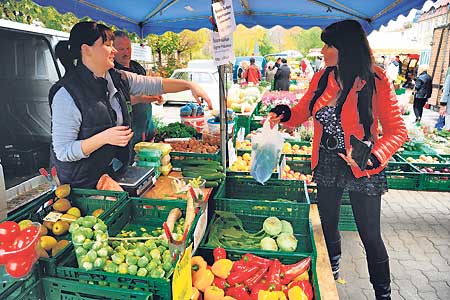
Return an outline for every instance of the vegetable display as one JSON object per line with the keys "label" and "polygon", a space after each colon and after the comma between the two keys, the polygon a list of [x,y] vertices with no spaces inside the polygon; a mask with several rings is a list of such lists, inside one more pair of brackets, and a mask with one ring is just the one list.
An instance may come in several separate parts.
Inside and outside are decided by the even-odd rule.
{"label": "vegetable display", "polygon": [[196,132],[195,128],[192,127],[184,124],[180,122],[174,122],[176,123],[171,123],[158,129],[155,137],[155,141],[157,142],[164,141],[164,139],[169,138],[190,138],[195,136],[197,132]]}
{"label": "vegetable display", "polygon": [[252,233],[247,231],[244,227],[241,219],[231,212],[221,211],[216,211],[216,216],[210,228],[206,246],[240,249],[258,249],[272,251],[294,252],[297,248],[297,240],[293,233],[292,225],[286,220],[281,221],[275,217],[269,217],[264,220],[261,231]]}
{"label": "vegetable display", "polygon": [[250,253],[243,255],[239,261],[232,261],[221,256],[227,252],[222,248],[216,248],[213,253],[215,256],[220,253],[220,259],[214,261],[212,267],[209,267],[203,257],[195,255],[192,259],[192,269],[193,287],[191,299],[200,299],[202,291],[204,300],[216,299],[225,300],[237,299],[242,300],[280,299],[291,300],[313,300],[313,289],[309,279],[308,271],[311,264],[311,258],[307,257],[300,261],[293,264],[287,265],[283,264],[280,260],[263,258]]}

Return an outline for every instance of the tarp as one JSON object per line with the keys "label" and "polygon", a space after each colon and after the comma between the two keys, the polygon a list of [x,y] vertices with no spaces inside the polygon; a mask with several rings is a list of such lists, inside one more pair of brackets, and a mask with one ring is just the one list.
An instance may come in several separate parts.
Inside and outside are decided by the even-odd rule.
{"label": "tarp", "polygon": [[[324,27],[334,22],[349,18],[359,20],[368,33],[402,14],[407,14],[412,8],[421,8],[427,0],[374,0],[370,1],[362,0],[280,0],[275,3],[271,0],[233,0],[236,23],[251,27],[258,25],[268,28],[278,25],[287,28],[298,26],[306,29],[315,26]],[[115,0],[33,0],[38,4],[44,6],[52,6],[62,13],[71,12],[80,18],[87,16],[97,21],[101,21],[138,34],[144,37],[151,33],[161,34],[167,31],[179,32],[185,29],[196,30],[203,28],[211,28],[209,17],[211,13],[211,0],[127,0],[123,1]]]}

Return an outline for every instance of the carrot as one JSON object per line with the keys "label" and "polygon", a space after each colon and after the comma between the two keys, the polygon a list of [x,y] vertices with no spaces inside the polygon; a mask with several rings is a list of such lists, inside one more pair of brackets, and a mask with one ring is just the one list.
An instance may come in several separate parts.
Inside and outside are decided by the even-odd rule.
{"label": "carrot", "polygon": [[178,208],[173,208],[169,213],[166,222],[170,230],[172,233],[176,222],[182,215],[182,211]]}
{"label": "carrot", "polygon": [[196,213],[195,212],[194,202],[192,196],[189,192],[187,192],[186,213],[185,219],[184,230],[186,230],[186,228],[190,228],[190,227],[193,222],[195,218]]}

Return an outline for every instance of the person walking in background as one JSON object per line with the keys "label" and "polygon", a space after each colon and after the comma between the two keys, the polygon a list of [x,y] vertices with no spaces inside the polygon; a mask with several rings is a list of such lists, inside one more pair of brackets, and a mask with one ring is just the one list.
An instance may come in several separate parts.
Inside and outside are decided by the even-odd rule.
{"label": "person walking in background", "polygon": [[450,67],[447,71],[445,79],[444,87],[442,95],[440,102],[440,106],[439,115],[443,117],[444,117],[444,121],[445,123],[443,128],[441,129],[450,130],[450,107],[449,103],[450,93]]}
{"label": "person walking in background", "polygon": [[130,96],[155,95],[178,92],[190,89],[195,99],[200,102],[203,97],[211,109],[211,99],[196,83],[180,80],[144,76],[129,72],[114,69],[114,58],[117,51],[113,46],[114,34],[107,26],[93,22],[78,22],[71,30],[69,40],[58,42],[54,52],[65,68],[65,75],[49,90],[49,103],[51,110],[52,145],[51,156],[51,165],[56,167],[61,184],[69,184],[73,187],[82,188],[95,188],[100,177],[106,173],[115,179],[125,172],[130,162],[131,145],[130,141],[133,135],[129,103],[143,98],[130,99]]}
{"label": "person walking in background", "polygon": [[267,68],[265,74],[266,81],[272,84],[272,82],[277,71],[277,67],[276,69],[275,64],[273,61],[269,61],[267,64]]}
{"label": "person walking in background", "polygon": [[[131,101],[137,103],[132,106],[132,129],[134,133],[131,144],[133,148],[136,143],[142,141],[149,141],[153,139],[154,135],[154,127],[152,119],[152,103],[158,104],[162,104],[164,101],[161,95],[153,96],[141,95],[143,96],[131,96]],[[131,59],[132,51],[131,42],[127,34],[122,31],[113,32],[115,36],[114,45],[117,51],[114,58],[115,63],[114,64],[116,69],[132,72],[141,75],[146,75],[145,69],[137,62]]]}
{"label": "person walking in background", "polygon": [[[314,121],[314,133],[311,166],[317,187],[317,200],[323,230],[334,277],[338,280],[341,255],[341,236],[338,228],[340,205],[344,189],[348,190],[357,228],[365,250],[370,279],[377,300],[391,300],[389,257],[381,235],[380,222],[381,196],[387,189],[387,181],[384,169],[392,156],[407,139],[407,131],[391,84],[384,70],[374,64],[367,37],[360,23],[354,20],[344,20],[330,25],[321,33],[321,39],[325,44],[322,49],[326,68],[315,74],[305,95],[291,110],[291,118],[282,125],[291,128],[300,125],[312,116]],[[351,136],[355,136],[360,142],[371,146],[371,152],[367,166],[361,169],[354,159]],[[272,123],[279,123],[284,115],[275,113],[285,109],[275,107],[269,115]],[[379,123],[382,125],[383,137],[379,137]]]}
{"label": "person walking in background", "polygon": [[242,76],[242,78],[246,80],[247,84],[248,83],[258,84],[261,79],[261,73],[259,68],[255,63],[255,58],[251,57],[250,60],[250,64],[245,70]]}
{"label": "person walking in background", "polygon": [[402,63],[399,56],[397,55],[395,58],[396,63],[397,61],[398,67],[398,74],[401,75],[402,73]]}
{"label": "person walking in background", "polygon": [[290,69],[285,58],[281,59],[282,65],[278,69],[274,77],[275,82],[274,83],[274,89],[277,90],[282,90],[287,91],[289,90],[290,80]]}
{"label": "person walking in background", "polygon": [[275,63],[275,68],[279,69],[282,63],[282,61],[281,57],[278,57]]}
{"label": "person walking in background", "polygon": [[415,122],[420,122],[422,117],[424,107],[428,100],[431,96],[432,92],[432,80],[431,76],[427,73],[428,69],[428,65],[423,64],[419,66],[418,71],[418,76],[415,82],[414,91],[415,89],[414,102],[413,106],[415,117],[416,117]]}

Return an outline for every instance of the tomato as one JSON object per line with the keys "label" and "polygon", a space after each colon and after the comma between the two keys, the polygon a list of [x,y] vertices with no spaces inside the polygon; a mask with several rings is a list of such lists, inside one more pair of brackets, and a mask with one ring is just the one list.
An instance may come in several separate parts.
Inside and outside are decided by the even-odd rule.
{"label": "tomato", "polygon": [[6,221],[0,224],[0,242],[12,242],[20,232],[20,228],[18,224],[12,221]]}
{"label": "tomato", "polygon": [[15,251],[14,250],[13,243],[9,242],[5,242],[0,245],[0,264],[5,264],[12,255],[11,252]]}
{"label": "tomato", "polygon": [[15,278],[19,278],[23,277],[29,273],[33,265],[32,261],[28,258],[20,256],[16,256],[11,258],[10,258],[5,267],[6,272],[11,276]]}

